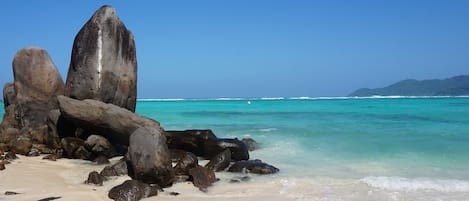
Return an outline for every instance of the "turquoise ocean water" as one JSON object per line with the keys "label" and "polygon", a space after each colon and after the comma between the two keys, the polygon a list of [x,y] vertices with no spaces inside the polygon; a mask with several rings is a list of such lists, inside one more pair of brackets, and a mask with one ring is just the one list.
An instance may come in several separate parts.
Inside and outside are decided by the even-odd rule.
{"label": "turquoise ocean water", "polygon": [[[276,179],[291,194],[300,198],[308,198],[308,192],[312,191],[332,200],[332,198],[382,200],[432,200],[469,200],[469,98],[369,98],[361,99],[345,98],[317,99],[306,98],[302,99],[278,99],[264,100],[260,99],[210,100],[139,100],[136,113],[158,120],[166,130],[200,129],[212,129],[218,137],[252,137],[260,143],[260,149],[250,153],[252,159],[257,158],[277,166],[281,170],[279,174],[260,178]],[[315,189],[304,188],[308,185]]]}

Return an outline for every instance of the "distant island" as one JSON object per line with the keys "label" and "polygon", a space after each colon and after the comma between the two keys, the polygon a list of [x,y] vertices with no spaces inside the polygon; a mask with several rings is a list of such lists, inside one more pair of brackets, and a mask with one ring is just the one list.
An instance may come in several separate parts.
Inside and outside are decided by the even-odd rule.
{"label": "distant island", "polygon": [[350,94],[349,96],[355,96],[359,97],[368,96],[462,96],[469,95],[469,75],[461,75],[453,77],[446,79],[438,79],[424,80],[406,79],[386,87],[373,89],[365,88],[359,89]]}

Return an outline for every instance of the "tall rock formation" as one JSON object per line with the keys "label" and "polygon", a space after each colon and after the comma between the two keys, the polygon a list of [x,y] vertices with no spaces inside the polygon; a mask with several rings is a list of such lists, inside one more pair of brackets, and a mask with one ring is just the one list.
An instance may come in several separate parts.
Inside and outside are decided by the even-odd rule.
{"label": "tall rock formation", "polygon": [[4,88],[5,114],[2,124],[0,124],[0,132],[9,128],[14,128],[20,130],[21,135],[31,139],[34,143],[45,143],[47,136],[46,124],[49,111],[58,108],[57,95],[63,94],[64,90],[64,83],[55,65],[48,54],[46,50],[36,47],[28,47],[17,52],[13,61],[13,66],[14,80],[13,84],[7,83]]}
{"label": "tall rock formation", "polygon": [[110,6],[104,6],[97,10],[88,22],[84,25],[75,38],[72,51],[71,60],[66,82],[65,95],[79,100],[88,99],[95,99],[107,103],[111,103],[134,112],[135,110],[137,90],[136,86],[137,80],[137,69],[136,52],[134,38],[132,34],[125,26],[116,15],[115,9]]}

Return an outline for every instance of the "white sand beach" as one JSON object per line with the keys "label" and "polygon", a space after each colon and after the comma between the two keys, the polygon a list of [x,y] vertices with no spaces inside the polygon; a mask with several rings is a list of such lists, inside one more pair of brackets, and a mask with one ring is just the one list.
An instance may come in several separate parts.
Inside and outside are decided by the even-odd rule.
{"label": "white sand beach", "polygon": [[[83,183],[87,178],[89,172],[94,171],[101,171],[105,165],[96,165],[88,161],[65,159],[60,159],[57,161],[41,160],[43,156],[33,157],[17,156],[20,158],[7,165],[5,170],[0,172],[0,200],[4,201],[13,200],[37,200],[49,197],[55,197],[60,196],[62,200],[110,200],[107,196],[110,189],[128,179],[128,176],[114,177],[105,182],[103,186],[88,185]],[[145,199],[146,200],[236,200],[268,200],[272,201],[281,200],[294,200],[286,194],[282,194],[283,185],[276,185],[271,182],[263,184],[256,182],[246,182],[242,184],[230,184],[222,179],[211,187],[207,193],[201,192],[190,183],[179,183],[170,188],[165,189],[165,192],[161,192],[158,196]],[[5,191],[10,191],[20,193],[16,195],[4,195]],[[181,193],[177,196],[169,195],[169,192],[176,192]],[[110,161],[115,162],[119,158],[115,158]]]}

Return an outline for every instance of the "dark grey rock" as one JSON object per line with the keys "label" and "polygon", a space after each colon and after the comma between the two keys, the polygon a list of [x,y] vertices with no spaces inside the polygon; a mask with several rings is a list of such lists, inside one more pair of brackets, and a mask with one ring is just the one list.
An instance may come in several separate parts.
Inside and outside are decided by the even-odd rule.
{"label": "dark grey rock", "polygon": [[37,148],[32,148],[27,155],[28,156],[34,157],[35,156],[39,156],[40,154],[39,150],[35,149]]}
{"label": "dark grey rock", "polygon": [[263,162],[260,160],[250,160],[246,161],[239,161],[234,163],[228,170],[230,172],[248,173],[263,174],[271,174],[276,173],[280,170],[279,169],[273,166]]}
{"label": "dark grey rock", "polygon": [[208,187],[210,187],[215,181],[216,183],[216,177],[214,171],[211,170],[207,168],[200,166],[199,166],[188,171],[192,179],[194,186],[195,186],[201,190],[201,191],[206,192]]}
{"label": "dark grey rock", "polygon": [[91,173],[90,171],[88,178],[85,182],[87,184],[92,184],[100,186],[102,186],[104,181],[106,181],[106,177],[104,176],[103,176],[97,172],[96,171],[92,171]]}
{"label": "dark grey rock", "polygon": [[195,155],[205,157],[205,142],[209,140],[217,141],[217,138],[211,130],[187,130],[183,131],[164,131],[167,139],[168,147],[171,149],[178,149],[193,153]]}
{"label": "dark grey rock", "polygon": [[92,153],[87,150],[84,146],[79,146],[81,147],[78,147],[75,151],[73,155],[73,158],[85,160],[90,160],[92,157]]}
{"label": "dark grey rock", "polygon": [[60,196],[51,196],[53,197],[49,197],[38,200],[39,201],[49,201],[59,199],[63,197]]}
{"label": "dark grey rock", "polygon": [[129,174],[136,179],[146,183],[157,184],[162,187],[167,187],[171,185],[174,179],[174,172],[173,170],[169,151],[167,147],[165,137],[159,128],[139,128],[130,136],[130,140],[127,156],[132,166],[133,174]]}
{"label": "dark grey rock", "polygon": [[258,144],[254,139],[250,138],[243,138],[241,141],[245,143],[249,151],[253,151],[257,149],[258,148]]}
{"label": "dark grey rock", "polygon": [[60,110],[56,109],[52,109],[54,110],[49,111],[47,118],[46,125],[47,125],[48,133],[47,131],[46,144],[48,145],[52,148],[59,148],[60,146],[60,137],[58,129],[60,116]]}
{"label": "dark grey rock", "polygon": [[244,176],[240,177],[236,177],[230,180],[229,182],[231,183],[235,183],[246,182],[250,181],[251,178],[248,176]]}
{"label": "dark grey rock", "polygon": [[110,162],[106,156],[100,155],[94,159],[93,162],[94,162],[99,165],[105,164],[109,164]]}
{"label": "dark grey rock", "polygon": [[110,166],[106,166],[100,173],[102,175],[107,177],[110,176],[114,176],[127,175],[128,173],[127,164],[125,160],[119,160],[118,162]]}
{"label": "dark grey rock", "polygon": [[214,157],[207,163],[205,167],[217,172],[218,171],[222,171],[226,169],[230,164],[231,160],[231,151],[228,149],[225,150]]}
{"label": "dark grey rock", "polygon": [[176,175],[189,175],[189,170],[198,166],[198,161],[197,157],[193,154],[189,152],[184,152],[184,153],[178,161],[177,161],[175,166],[174,169]]}
{"label": "dark grey rock", "polygon": [[187,151],[193,153],[198,156],[208,159],[211,159],[228,148],[231,152],[231,159],[236,161],[249,159],[249,153],[247,147],[244,143],[237,139],[220,139],[215,136],[211,130],[187,130],[183,131],[166,131],[165,133],[167,140],[169,149],[179,149]]}
{"label": "dark grey rock", "polygon": [[15,151],[9,151],[9,152],[5,154],[4,159],[10,161],[17,159],[19,158],[17,157]]}
{"label": "dark grey rock", "polygon": [[45,156],[41,159],[45,160],[56,161],[58,158],[56,154],[50,154]]}
{"label": "dark grey rock", "polygon": [[174,183],[179,183],[186,182],[190,180],[190,176],[186,175],[176,175],[174,181]]}
{"label": "dark grey rock", "polygon": [[116,152],[114,148],[110,142],[105,138],[99,135],[90,135],[85,142],[86,148],[92,152],[93,154],[103,156],[109,158],[110,158],[116,155]]}
{"label": "dark grey rock", "polygon": [[84,25],[76,36],[74,41],[70,66],[67,77],[65,95],[80,100],[89,99],[93,99],[112,104],[125,108],[133,112],[135,111],[137,87],[137,66],[135,45],[133,35],[125,26],[116,15],[115,9],[109,6],[104,6],[97,10],[88,22]]}
{"label": "dark grey rock", "polygon": [[84,141],[82,139],[74,137],[66,137],[68,138],[63,138],[61,141],[61,146],[64,152],[66,157],[71,158],[75,158],[75,153],[80,147],[84,147],[85,145]]}
{"label": "dark grey rock", "polygon": [[117,201],[137,201],[147,197],[156,196],[158,193],[159,187],[157,186],[152,186],[148,184],[146,184],[136,180],[128,180],[123,183],[119,185],[114,187],[109,191],[108,196],[109,198],[114,200]]}
{"label": "dark grey rock", "polygon": [[47,146],[48,145],[42,144],[33,144],[32,149],[36,149],[40,154],[51,154],[55,153],[55,150],[52,149]]}
{"label": "dark grey rock", "polygon": [[3,194],[6,195],[17,195],[22,193],[19,193],[11,191],[7,191]]}

